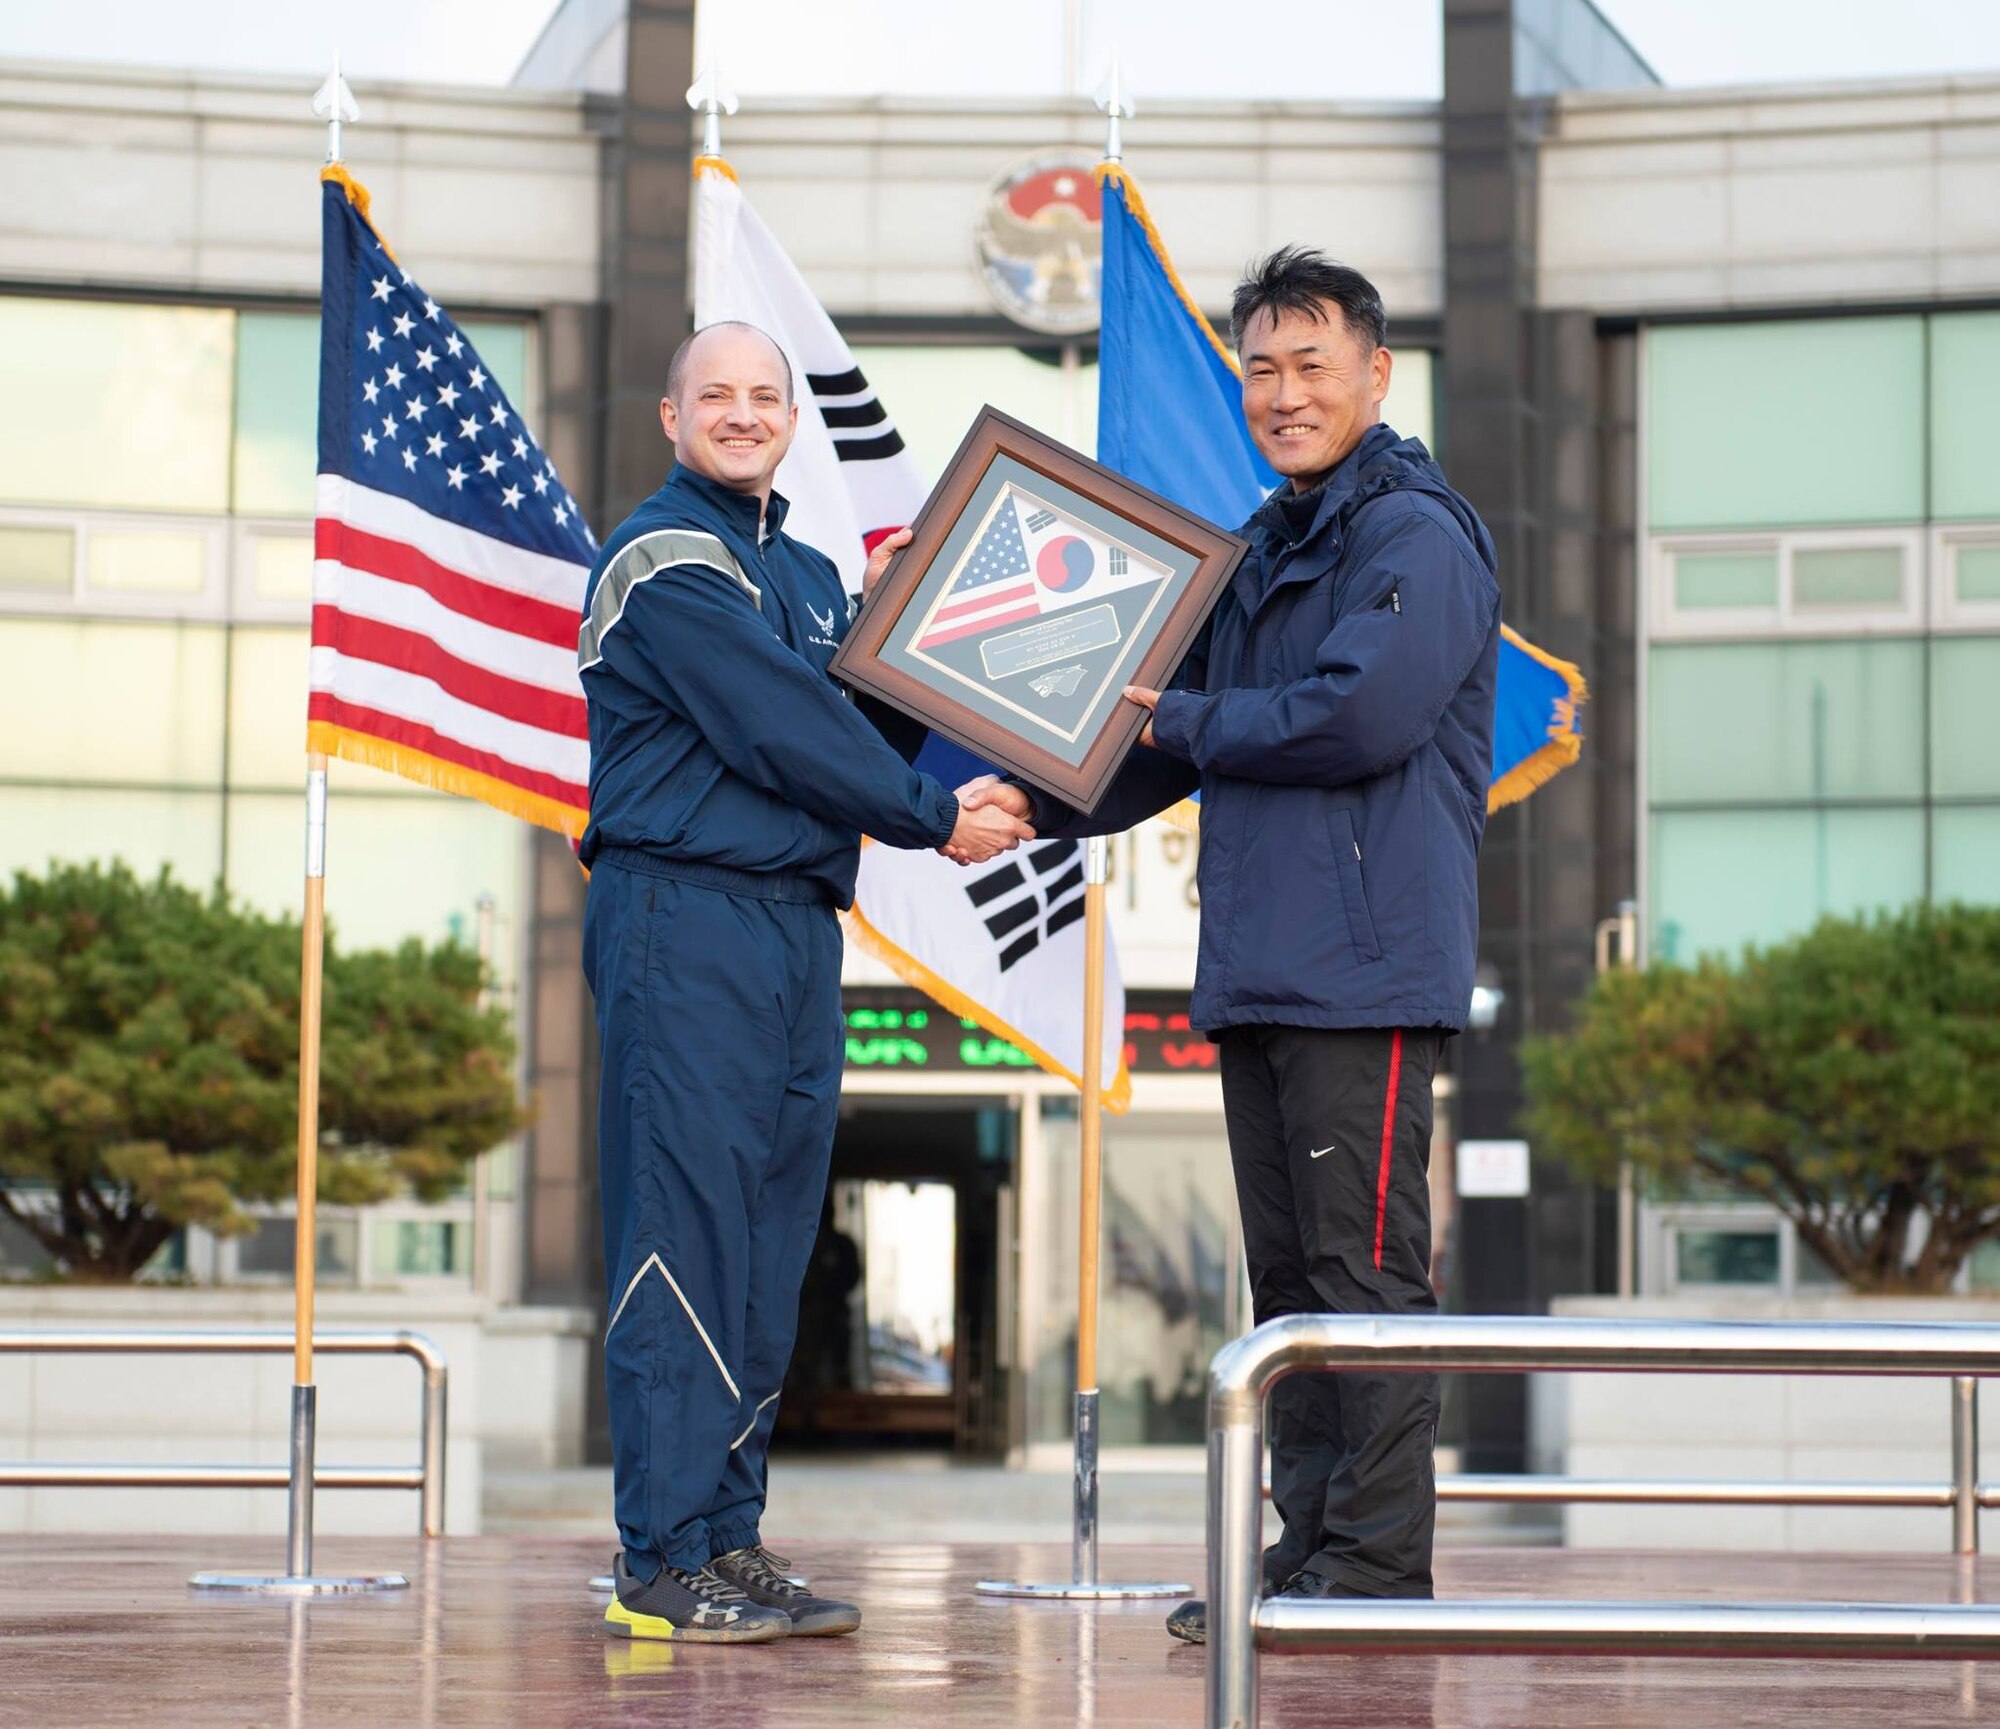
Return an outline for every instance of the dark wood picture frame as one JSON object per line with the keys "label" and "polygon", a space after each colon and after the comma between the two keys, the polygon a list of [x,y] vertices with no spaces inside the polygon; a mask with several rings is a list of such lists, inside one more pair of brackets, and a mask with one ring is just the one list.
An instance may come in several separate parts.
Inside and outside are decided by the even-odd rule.
{"label": "dark wood picture frame", "polygon": [[881,656],[884,647],[965,513],[996,458],[1008,457],[1059,491],[1085,501],[1196,560],[1193,571],[1121,683],[1164,689],[1249,547],[1246,542],[988,405],[982,408],[913,525],[911,544],[896,556],[861,609],[830,664],[833,676],[896,707],[957,744],[1087,813],[1100,802],[1149,717],[1142,707],[1122,700],[1112,703],[1078,766]]}

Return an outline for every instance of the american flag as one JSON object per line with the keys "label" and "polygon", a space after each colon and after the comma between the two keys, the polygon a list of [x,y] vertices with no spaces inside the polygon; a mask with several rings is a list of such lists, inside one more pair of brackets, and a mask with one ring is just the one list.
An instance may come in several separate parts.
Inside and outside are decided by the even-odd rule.
{"label": "american flag", "polygon": [[915,645],[923,651],[1006,624],[1039,616],[1038,588],[1026,554],[1012,493],[1003,489],[992,520],[979,539],[969,560]]}
{"label": "american flag", "polygon": [[575,654],[578,615],[597,544],[551,461],[450,316],[395,259],[369,220],[367,192],[338,168],[323,176],[322,333],[308,749],[370,763],[447,790],[465,793],[576,838],[587,820],[588,734]]}

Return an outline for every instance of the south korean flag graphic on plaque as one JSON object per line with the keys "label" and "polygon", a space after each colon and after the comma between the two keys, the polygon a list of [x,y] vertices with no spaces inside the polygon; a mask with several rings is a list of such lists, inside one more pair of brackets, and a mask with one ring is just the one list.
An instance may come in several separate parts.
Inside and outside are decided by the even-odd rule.
{"label": "south korean flag graphic on plaque", "polygon": [[1160,602],[1172,573],[1166,565],[1009,479],[994,497],[972,543],[915,633],[912,652],[1067,743],[1075,743],[1098,701],[1122,688],[1112,674],[1128,653],[1135,633]]}

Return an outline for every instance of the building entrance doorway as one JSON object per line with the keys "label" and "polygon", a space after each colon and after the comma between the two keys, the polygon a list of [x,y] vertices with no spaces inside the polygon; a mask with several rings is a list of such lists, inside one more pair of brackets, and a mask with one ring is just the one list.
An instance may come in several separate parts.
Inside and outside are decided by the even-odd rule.
{"label": "building entrance doorway", "polygon": [[873,1098],[844,1102],[833,1153],[827,1201],[802,1294],[798,1337],[781,1407],[780,1433],[790,1445],[925,1445],[971,1455],[999,1455],[1006,1447],[1010,1388],[1003,1364],[1003,1276],[1013,1254],[1016,1115],[1008,1101]]}

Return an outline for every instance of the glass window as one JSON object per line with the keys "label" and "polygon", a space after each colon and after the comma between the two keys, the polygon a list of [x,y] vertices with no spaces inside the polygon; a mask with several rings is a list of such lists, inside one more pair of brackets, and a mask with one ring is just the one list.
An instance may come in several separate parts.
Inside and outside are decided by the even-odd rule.
{"label": "glass window", "polygon": [[0,737],[5,739],[8,777],[59,783],[88,782],[219,785],[222,765],[222,705],[225,634],[219,627],[175,623],[19,618],[0,621],[0,662],[9,672],[0,683]]}
{"label": "glass window", "polygon": [[291,601],[306,604],[311,600],[314,559],[314,540],[307,534],[260,533],[249,536],[250,593],[259,601]]}
{"label": "glass window", "polygon": [[1930,319],[1931,387],[1931,513],[1938,518],[2000,517],[2000,311],[1941,315]]}
{"label": "glass window", "polygon": [[1097,369],[1094,360],[1077,366],[1073,376],[1064,373],[1053,350],[1031,352],[997,346],[865,346],[854,348],[855,359],[905,442],[927,484],[939,478],[980,408],[987,403],[1076,448],[1091,453],[1096,447]]}
{"label": "glass window", "polygon": [[320,322],[317,313],[246,311],[239,315],[233,465],[233,507],[239,514],[308,517],[313,513],[317,449],[317,408]]}
{"label": "glass window", "polygon": [[[1102,1434],[1105,1445],[1156,1443],[1197,1444],[1205,1435],[1205,1371],[1216,1350],[1248,1324],[1238,1312],[1241,1235],[1220,1117],[1135,1113],[1105,1123],[1104,1237],[1101,1298]],[[1073,1114],[1053,1115],[1047,1102],[1041,1123],[1049,1159],[1046,1215],[1024,1223],[1046,1247],[1033,1358],[1031,1440],[1053,1441],[1070,1435],[1075,1344],[1077,1123]]]}
{"label": "glass window", "polygon": [[1801,609],[1876,610],[1901,608],[1903,593],[1903,554],[1895,547],[1801,548],[1793,554],[1793,605]]}
{"label": "glass window", "polygon": [[1780,1241],[1777,1229],[1707,1229],[1681,1226],[1675,1230],[1675,1285],[1730,1285],[1777,1286],[1780,1281]]}
{"label": "glass window", "polygon": [[1923,643],[1917,639],[1835,643],[1661,644],[1650,650],[1649,737],[1651,797],[1661,803],[1709,803],[1917,796],[1923,785]]}
{"label": "glass window", "polygon": [[1778,604],[1778,562],[1775,548],[1767,552],[1678,553],[1673,558],[1673,602],[1678,609],[1740,608],[1775,609]]}
{"label": "glass window", "polygon": [[1960,605],[2000,602],[2000,544],[1963,546],[1954,550],[1955,598]]}
{"label": "glass window", "polygon": [[86,538],[86,588],[96,594],[198,596],[209,586],[211,538],[206,530],[143,529],[115,529],[93,524]]}
{"label": "glass window", "polygon": [[1688,963],[1704,952],[1735,956],[1747,942],[1766,943],[1807,929],[1824,913],[1845,915],[1900,906],[1925,893],[1924,812],[1915,807],[1899,809],[1708,812],[1655,810],[1650,821],[1652,950],[1663,959]]}
{"label": "glass window", "polygon": [[75,531],[69,527],[0,526],[0,593],[72,594],[75,572]]}
{"label": "glass window", "polygon": [[7,355],[7,414],[0,418],[0,499],[18,503],[215,512],[227,510],[234,313],[228,310],[0,296],[0,353]]}
{"label": "glass window", "polygon": [[1434,404],[1434,358],[1430,350],[1395,347],[1390,389],[1382,404],[1382,418],[1401,435],[1421,439],[1431,450],[1436,451]]}
{"label": "glass window", "polygon": [[[291,1279],[294,1270],[297,1224],[292,1216],[260,1217],[249,1232],[235,1239],[238,1277]],[[322,1214],[316,1215],[315,1260],[318,1276],[329,1283],[353,1284],[357,1278],[359,1229],[356,1217]]]}
{"label": "glass window", "polygon": [[2000,650],[2000,637],[1939,637],[1931,642],[1932,692],[1932,792],[1940,796],[2000,796]]}
{"label": "glass window", "polygon": [[229,673],[229,783],[232,787],[298,791],[303,785],[310,631],[302,628],[237,628],[232,635]]}
{"label": "glass window", "polygon": [[1940,902],[1956,900],[1985,905],[2000,904],[2000,806],[1938,807],[1932,813],[1932,898]]}
{"label": "glass window", "polygon": [[1820,319],[1655,329],[1648,334],[1648,517],[1656,530],[1917,521],[1924,518],[1924,323],[1918,318]]}
{"label": "glass window", "polygon": [[214,883],[221,870],[222,801],[221,794],[0,783],[0,878],[20,871],[44,875],[52,859],[67,863],[123,861],[144,878],[170,866],[177,881],[201,890]]}
{"label": "glass window", "polygon": [[462,332],[479,355],[489,375],[497,381],[518,412],[533,423],[539,406],[531,400],[528,388],[529,326],[521,321],[474,317],[457,320]]}
{"label": "glass window", "polygon": [[[502,980],[511,979],[523,908],[526,867],[526,825],[473,799],[427,794],[414,798],[334,794],[329,800],[326,891],[328,917],[346,950],[393,946],[412,935],[434,943],[455,935],[468,947],[476,943],[478,898],[485,892],[495,896],[494,965]],[[304,800],[295,792],[233,795],[228,811],[229,873],[231,890],[264,910],[298,916],[302,905]]]}
{"label": "glass window", "polygon": [[372,1222],[371,1273],[377,1280],[399,1277],[469,1277],[471,1270],[473,1232],[470,1221],[445,1219],[377,1219]]}

